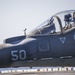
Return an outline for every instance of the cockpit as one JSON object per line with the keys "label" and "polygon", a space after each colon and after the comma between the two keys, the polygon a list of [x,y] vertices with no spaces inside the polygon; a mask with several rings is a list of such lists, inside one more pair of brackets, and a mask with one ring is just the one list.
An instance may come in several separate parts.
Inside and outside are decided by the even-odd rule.
{"label": "cockpit", "polygon": [[57,34],[61,34],[68,31],[73,30],[71,29],[75,28],[75,10],[67,10],[69,11],[64,11],[56,14],[52,16],[52,17],[48,19],[39,26],[33,30],[28,34],[28,36],[32,36],[43,35],[48,35],[53,34],[53,35]]}

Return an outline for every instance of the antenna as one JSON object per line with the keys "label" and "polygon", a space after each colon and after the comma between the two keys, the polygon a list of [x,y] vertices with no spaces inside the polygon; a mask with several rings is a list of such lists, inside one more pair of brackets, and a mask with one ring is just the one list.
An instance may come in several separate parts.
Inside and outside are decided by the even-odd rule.
{"label": "antenna", "polygon": [[25,37],[26,35],[26,29],[27,31],[26,27],[23,31],[24,31]]}

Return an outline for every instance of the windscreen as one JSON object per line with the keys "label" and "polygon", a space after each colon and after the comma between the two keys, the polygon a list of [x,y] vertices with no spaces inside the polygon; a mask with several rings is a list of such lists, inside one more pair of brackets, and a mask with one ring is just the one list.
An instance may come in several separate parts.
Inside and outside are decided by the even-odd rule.
{"label": "windscreen", "polygon": [[55,17],[51,17],[51,18],[47,20],[38,27],[36,28],[31,32],[30,33],[29,35],[41,35],[50,34],[58,32],[60,32],[60,29],[59,24],[56,18]]}

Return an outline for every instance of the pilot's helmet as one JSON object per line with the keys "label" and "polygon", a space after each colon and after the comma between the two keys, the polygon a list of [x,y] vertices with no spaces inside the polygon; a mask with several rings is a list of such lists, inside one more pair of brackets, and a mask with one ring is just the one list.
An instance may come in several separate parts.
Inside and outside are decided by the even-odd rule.
{"label": "pilot's helmet", "polygon": [[71,16],[72,18],[71,14],[68,14],[64,16],[64,20],[67,22],[70,22],[71,20]]}

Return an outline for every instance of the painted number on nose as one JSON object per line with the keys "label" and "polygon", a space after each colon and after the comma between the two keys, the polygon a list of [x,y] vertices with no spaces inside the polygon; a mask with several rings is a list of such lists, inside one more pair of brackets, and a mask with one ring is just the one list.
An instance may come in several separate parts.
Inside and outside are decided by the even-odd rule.
{"label": "painted number on nose", "polygon": [[21,50],[17,51],[19,50],[13,50],[15,51],[11,51],[11,58],[13,61],[22,60],[26,59],[26,51],[25,50]]}

